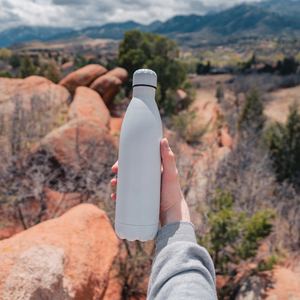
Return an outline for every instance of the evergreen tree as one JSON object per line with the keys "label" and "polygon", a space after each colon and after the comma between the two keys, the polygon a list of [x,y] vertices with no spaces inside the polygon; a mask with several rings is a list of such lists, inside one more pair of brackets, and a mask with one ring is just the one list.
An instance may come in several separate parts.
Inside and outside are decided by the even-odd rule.
{"label": "evergreen tree", "polygon": [[19,77],[24,78],[25,78],[32,75],[36,75],[37,72],[35,67],[30,57],[26,52],[21,61]]}
{"label": "evergreen tree", "polygon": [[9,64],[14,68],[15,68],[19,67],[21,63],[21,59],[19,54],[17,53],[13,53],[11,57],[9,59]]}
{"label": "evergreen tree", "polygon": [[277,176],[278,181],[282,182],[287,179],[291,182],[299,186],[300,180],[300,115],[298,111],[298,106],[296,102],[290,107],[290,112],[285,126],[277,122],[270,127],[267,134],[268,138],[268,143],[270,151],[270,155],[273,161]]}
{"label": "evergreen tree", "polygon": [[261,92],[258,88],[254,87],[250,89],[250,90],[247,94],[245,103],[243,107],[242,113],[240,117],[238,122],[239,128],[240,130],[257,133],[260,133],[263,128],[266,119],[264,115],[263,114],[264,104],[262,99]]}

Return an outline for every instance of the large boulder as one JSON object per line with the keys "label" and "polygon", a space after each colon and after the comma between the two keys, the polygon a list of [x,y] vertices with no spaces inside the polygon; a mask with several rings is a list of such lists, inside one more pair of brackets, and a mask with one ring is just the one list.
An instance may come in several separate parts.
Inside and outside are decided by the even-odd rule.
{"label": "large boulder", "polygon": [[107,107],[98,93],[91,89],[86,87],[77,87],[75,93],[74,98],[69,108],[68,116],[70,120],[77,119],[90,120],[94,120],[95,122],[99,122],[106,126],[108,126],[110,115],[109,111]]}
{"label": "large boulder", "polygon": [[109,106],[112,102],[114,98],[119,92],[121,88],[122,83],[127,79],[128,74],[126,70],[118,67],[108,72],[104,75],[96,79],[90,86],[90,88],[98,92],[102,97],[107,106]]}
{"label": "large boulder", "polygon": [[88,65],[83,67],[69,74],[59,82],[59,85],[61,85],[67,88],[70,92],[73,95],[75,91],[78,86],[89,86],[95,79],[104,74],[107,72],[107,69],[100,65],[96,64],[90,64]]}
{"label": "large boulder", "polygon": [[24,79],[20,79],[0,78],[0,110],[8,119],[14,111],[17,103],[25,110],[29,111],[33,109],[42,113],[42,114],[47,110],[56,107],[60,107],[67,106],[71,100],[71,96],[67,89],[62,86],[55,84],[51,81],[41,76],[30,76]]}
{"label": "large boulder", "polygon": [[109,157],[111,156],[112,147],[112,140],[107,127],[98,122],[94,122],[90,120],[75,119],[70,121],[46,135],[42,140],[39,147],[40,151],[45,151],[56,158],[59,163],[63,165],[85,168],[97,163],[98,162],[103,162],[103,164],[109,161]]}
{"label": "large boulder", "polygon": [[0,299],[6,300],[11,299],[33,300],[38,299],[80,300],[95,299],[102,299],[106,289],[112,264],[118,252],[119,241],[104,211],[91,204],[82,204],[73,208],[61,217],[41,223],[8,239],[0,241]]}

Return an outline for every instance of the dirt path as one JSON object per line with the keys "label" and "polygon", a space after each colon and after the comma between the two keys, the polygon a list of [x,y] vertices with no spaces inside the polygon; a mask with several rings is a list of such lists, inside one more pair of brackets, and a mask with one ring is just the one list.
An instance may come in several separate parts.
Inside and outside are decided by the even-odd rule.
{"label": "dirt path", "polygon": [[288,115],[289,113],[289,107],[295,100],[298,101],[298,102],[300,106],[300,86],[296,86],[291,88],[281,89],[267,94],[267,97],[270,97],[271,101],[266,104],[264,112],[267,117],[272,121],[277,121],[283,123],[285,123]]}

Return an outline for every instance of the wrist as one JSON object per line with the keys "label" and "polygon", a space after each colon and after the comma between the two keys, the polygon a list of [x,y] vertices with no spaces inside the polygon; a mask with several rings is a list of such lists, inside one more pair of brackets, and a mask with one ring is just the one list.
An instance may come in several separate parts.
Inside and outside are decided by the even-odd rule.
{"label": "wrist", "polygon": [[185,199],[182,198],[181,200],[168,210],[164,212],[162,212],[160,216],[161,226],[162,227],[173,222],[184,221],[190,222],[190,218],[189,209]]}

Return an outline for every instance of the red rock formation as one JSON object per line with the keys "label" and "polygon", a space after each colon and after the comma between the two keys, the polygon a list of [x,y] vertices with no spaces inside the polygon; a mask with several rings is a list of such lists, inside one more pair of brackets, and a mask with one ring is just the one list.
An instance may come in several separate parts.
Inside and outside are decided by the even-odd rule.
{"label": "red rock formation", "polygon": [[92,89],[85,87],[77,87],[75,93],[74,98],[69,108],[68,116],[69,120],[78,119],[89,121],[93,120],[93,121],[102,123],[103,125],[108,126],[110,115],[109,111],[102,99],[100,95]]}
{"label": "red rock formation", "polygon": [[127,79],[128,74],[126,70],[118,67],[106,73],[105,75],[98,78],[90,85],[90,88],[98,92],[102,97],[107,106],[109,106],[112,102],[114,98],[119,92],[121,88],[122,83]]}
{"label": "red rock formation", "polygon": [[[61,86],[55,84],[51,81],[43,77],[39,76],[30,76],[24,79],[18,79],[0,78],[0,110],[5,113],[8,118],[14,110],[15,106],[14,100],[17,98],[21,102],[23,109],[31,109],[32,100],[34,104],[39,106],[41,111],[44,111],[50,108],[55,107],[60,107],[65,106],[70,102],[71,98],[70,94],[67,89]],[[37,111],[38,109],[36,106],[35,108]]]}
{"label": "red rock formation", "polygon": [[113,135],[119,135],[120,133],[123,120],[123,118],[112,118],[114,117],[110,118],[109,126],[110,130],[110,134]]}
{"label": "red rock formation", "polygon": [[87,120],[75,119],[68,122],[62,126],[52,131],[42,139],[40,148],[51,154],[63,165],[76,166],[80,166],[82,167],[87,166],[95,160],[106,162],[108,159],[107,155],[110,153],[112,142],[107,128],[99,122],[93,122],[93,120],[85,121]]}
{"label": "red rock formation", "polygon": [[107,74],[104,75],[98,78],[91,84],[90,88],[98,92],[102,97],[107,106],[109,106],[112,102],[114,98],[119,92],[121,88],[122,82],[118,77],[112,76],[107,73]]}
{"label": "red rock formation", "polygon": [[104,211],[91,204],[82,204],[73,208],[61,217],[41,223],[8,239],[0,241],[0,299],[74,299],[78,300],[93,299],[102,299],[106,289],[112,264],[118,252],[119,241]]}
{"label": "red rock formation", "polygon": [[107,69],[100,65],[96,64],[90,64],[75,71],[69,74],[59,82],[59,85],[61,85],[67,88],[70,92],[73,95],[77,86],[89,86],[95,79],[104,74],[107,72]]}

